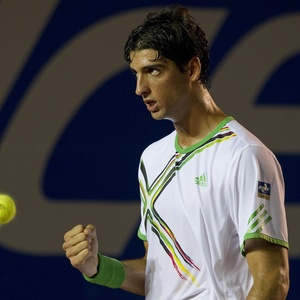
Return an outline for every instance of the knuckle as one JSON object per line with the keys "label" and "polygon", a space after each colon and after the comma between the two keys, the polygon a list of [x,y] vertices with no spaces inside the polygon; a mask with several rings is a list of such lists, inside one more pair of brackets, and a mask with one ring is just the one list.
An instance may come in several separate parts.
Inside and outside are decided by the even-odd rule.
{"label": "knuckle", "polygon": [[74,255],[72,255],[72,251],[68,250],[67,250],[65,254],[67,258],[72,259],[70,258]]}
{"label": "knuckle", "polygon": [[63,243],[62,247],[64,251],[65,250],[66,252],[67,248],[68,248],[66,243]]}
{"label": "knuckle", "polygon": [[69,238],[69,232],[68,232],[64,234],[64,241],[67,241]]}

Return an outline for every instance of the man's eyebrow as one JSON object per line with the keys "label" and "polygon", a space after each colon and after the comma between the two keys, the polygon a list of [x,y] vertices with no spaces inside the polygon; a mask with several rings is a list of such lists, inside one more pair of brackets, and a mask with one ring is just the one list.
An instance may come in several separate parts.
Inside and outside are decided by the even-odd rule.
{"label": "man's eyebrow", "polygon": [[[152,64],[146,65],[142,67],[141,66],[141,71],[146,71],[150,69],[161,68],[165,67],[167,65],[164,63],[154,63]],[[134,69],[130,67],[130,70],[135,74],[138,72]]]}

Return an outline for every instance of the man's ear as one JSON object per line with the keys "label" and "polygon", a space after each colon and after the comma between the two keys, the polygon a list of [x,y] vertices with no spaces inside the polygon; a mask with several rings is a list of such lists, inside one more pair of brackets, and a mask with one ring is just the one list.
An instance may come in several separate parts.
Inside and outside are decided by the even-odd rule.
{"label": "man's ear", "polygon": [[200,77],[201,71],[201,63],[198,57],[193,57],[189,62],[188,67],[189,65],[189,73],[191,81],[194,82],[198,81]]}

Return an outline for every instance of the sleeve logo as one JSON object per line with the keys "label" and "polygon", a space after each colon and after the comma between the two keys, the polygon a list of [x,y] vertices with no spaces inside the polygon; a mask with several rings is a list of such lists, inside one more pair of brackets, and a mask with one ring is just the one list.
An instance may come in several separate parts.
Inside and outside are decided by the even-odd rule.
{"label": "sleeve logo", "polygon": [[267,200],[270,200],[271,190],[271,184],[264,182],[258,181],[258,197],[263,198]]}

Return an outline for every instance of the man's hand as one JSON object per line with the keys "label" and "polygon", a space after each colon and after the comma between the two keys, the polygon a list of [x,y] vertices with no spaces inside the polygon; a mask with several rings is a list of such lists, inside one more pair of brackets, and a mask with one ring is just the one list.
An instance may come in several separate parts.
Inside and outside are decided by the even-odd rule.
{"label": "man's hand", "polygon": [[97,273],[98,267],[98,244],[96,230],[93,225],[89,225],[85,227],[82,225],[77,225],[69,231],[64,235],[64,239],[63,248],[66,253],[67,258],[70,260],[72,266],[77,269],[85,275],[89,277],[93,276]]}

